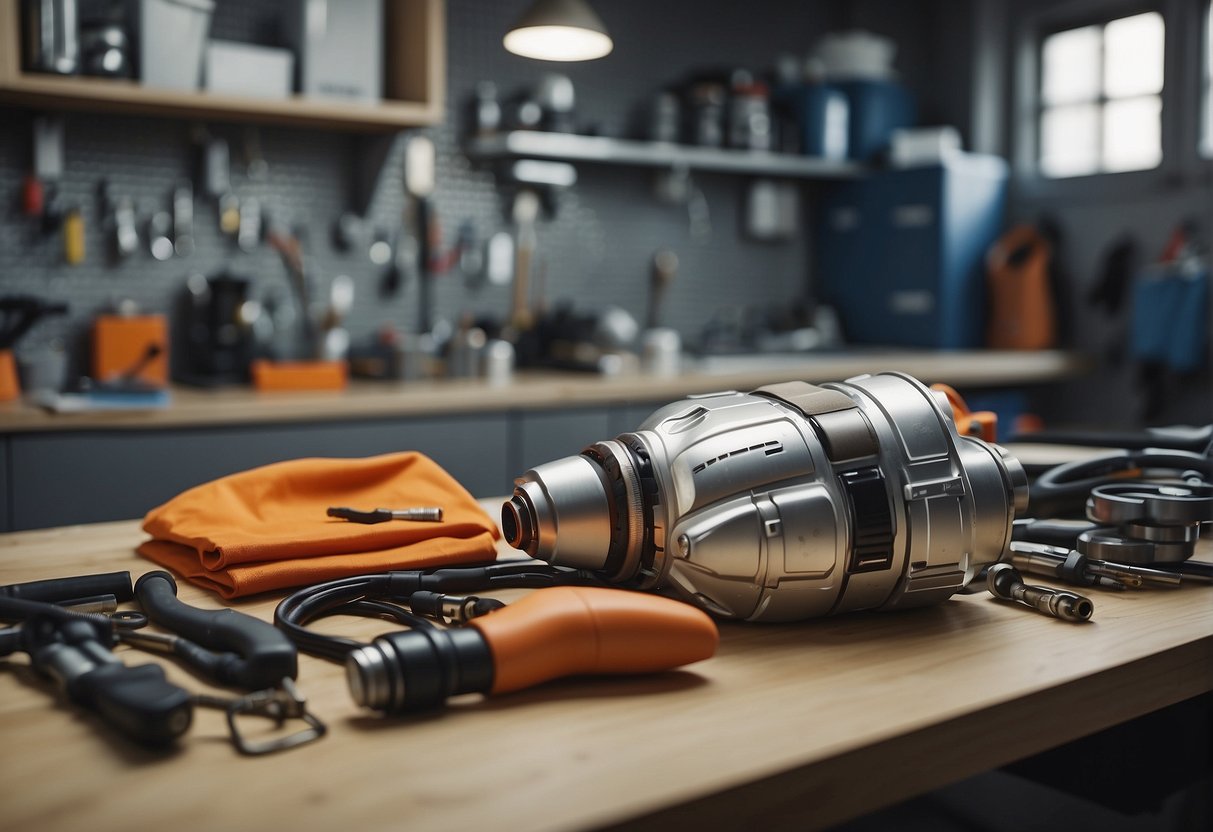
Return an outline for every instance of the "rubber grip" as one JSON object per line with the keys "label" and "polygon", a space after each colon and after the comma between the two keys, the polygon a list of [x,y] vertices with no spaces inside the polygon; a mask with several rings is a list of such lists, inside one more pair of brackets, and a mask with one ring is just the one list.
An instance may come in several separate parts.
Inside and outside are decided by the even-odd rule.
{"label": "rubber grip", "polygon": [[206,610],[187,605],[176,597],[176,582],[168,572],[154,571],[144,575],[135,583],[134,594],[151,621],[210,650],[227,652],[212,663],[195,663],[196,667],[208,673],[219,683],[254,691],[275,686],[285,677],[295,678],[297,674],[297,648],[284,633],[269,623],[230,608],[219,610]]}
{"label": "rubber grip", "polygon": [[500,610],[473,620],[468,625],[479,630],[490,648],[494,663],[494,681],[489,693],[495,694],[518,690],[567,675],[648,673],[674,668],[712,657],[720,639],[712,618],[694,606],[662,597],[625,590],[587,587],[556,587],[542,589]]}

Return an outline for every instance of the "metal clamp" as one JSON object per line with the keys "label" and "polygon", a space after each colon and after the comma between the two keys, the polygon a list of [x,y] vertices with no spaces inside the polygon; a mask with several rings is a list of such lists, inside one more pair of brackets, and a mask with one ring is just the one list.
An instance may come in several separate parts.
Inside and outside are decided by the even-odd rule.
{"label": "metal clamp", "polygon": [[[206,695],[196,695],[195,700],[196,705],[225,710],[231,739],[237,750],[246,755],[260,755],[289,749],[322,738],[328,729],[306,706],[306,700],[299,692],[291,678],[285,676],[278,687],[253,692],[244,696],[232,699]],[[298,719],[305,723],[306,727],[294,733],[268,740],[254,741],[247,738],[239,729],[238,718],[243,715],[259,716],[273,719],[280,727],[287,719]]]}
{"label": "metal clamp", "polygon": [[1167,526],[1185,525],[1213,520],[1213,485],[1191,484],[1170,484],[1134,482],[1103,485],[1092,488],[1086,507],[1087,518],[1097,522],[1118,525],[1140,521]]}

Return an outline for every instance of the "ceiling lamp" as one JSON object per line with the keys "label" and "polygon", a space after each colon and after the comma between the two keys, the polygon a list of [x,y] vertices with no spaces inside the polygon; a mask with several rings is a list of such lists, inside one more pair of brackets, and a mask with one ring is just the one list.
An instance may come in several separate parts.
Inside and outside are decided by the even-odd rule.
{"label": "ceiling lamp", "polygon": [[553,61],[582,61],[600,58],[612,52],[613,43],[601,20],[585,0],[536,0],[504,37],[504,46],[510,52],[524,57]]}

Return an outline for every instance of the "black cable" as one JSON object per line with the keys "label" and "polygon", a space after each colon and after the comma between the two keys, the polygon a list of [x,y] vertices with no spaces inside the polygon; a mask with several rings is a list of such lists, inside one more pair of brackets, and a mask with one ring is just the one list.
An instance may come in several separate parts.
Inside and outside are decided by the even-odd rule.
{"label": "black cable", "polygon": [[1213,458],[1203,455],[1181,450],[1152,449],[1144,451],[1130,450],[1120,451],[1086,460],[1068,463],[1051,468],[1030,485],[1030,503],[1036,516],[1055,516],[1061,514],[1081,513],[1091,489],[1100,485],[1123,480],[1126,474],[1136,476],[1146,469],[1160,469],[1195,473],[1207,480],[1213,478]]}
{"label": "black cable", "polygon": [[307,629],[306,625],[322,617],[339,614],[385,617],[414,628],[431,628],[436,626],[432,621],[399,605],[407,603],[417,593],[461,593],[484,587],[495,588],[535,588],[558,585],[599,585],[603,582],[588,573],[526,561],[489,564],[485,566],[447,567],[429,571],[403,571],[344,578],[301,589],[284,599],[275,610],[275,625],[282,629],[301,651],[334,661],[344,662],[346,655],[365,644],[348,638],[321,634]]}

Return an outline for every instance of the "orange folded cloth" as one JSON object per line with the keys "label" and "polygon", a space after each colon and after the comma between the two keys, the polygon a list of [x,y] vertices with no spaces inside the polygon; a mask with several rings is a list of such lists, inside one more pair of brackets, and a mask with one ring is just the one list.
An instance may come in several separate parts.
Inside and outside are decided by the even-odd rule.
{"label": "orange folded cloth", "polygon": [[[227,476],[186,491],[146,514],[142,528],[154,537],[137,548],[141,555],[226,598],[230,598],[361,574],[493,560],[498,528],[470,494],[440,466],[419,452],[403,452],[362,459],[301,459],[278,463]],[[443,510],[442,522],[390,521],[369,526],[325,516],[329,506],[403,508],[413,506],[440,506]]]}

